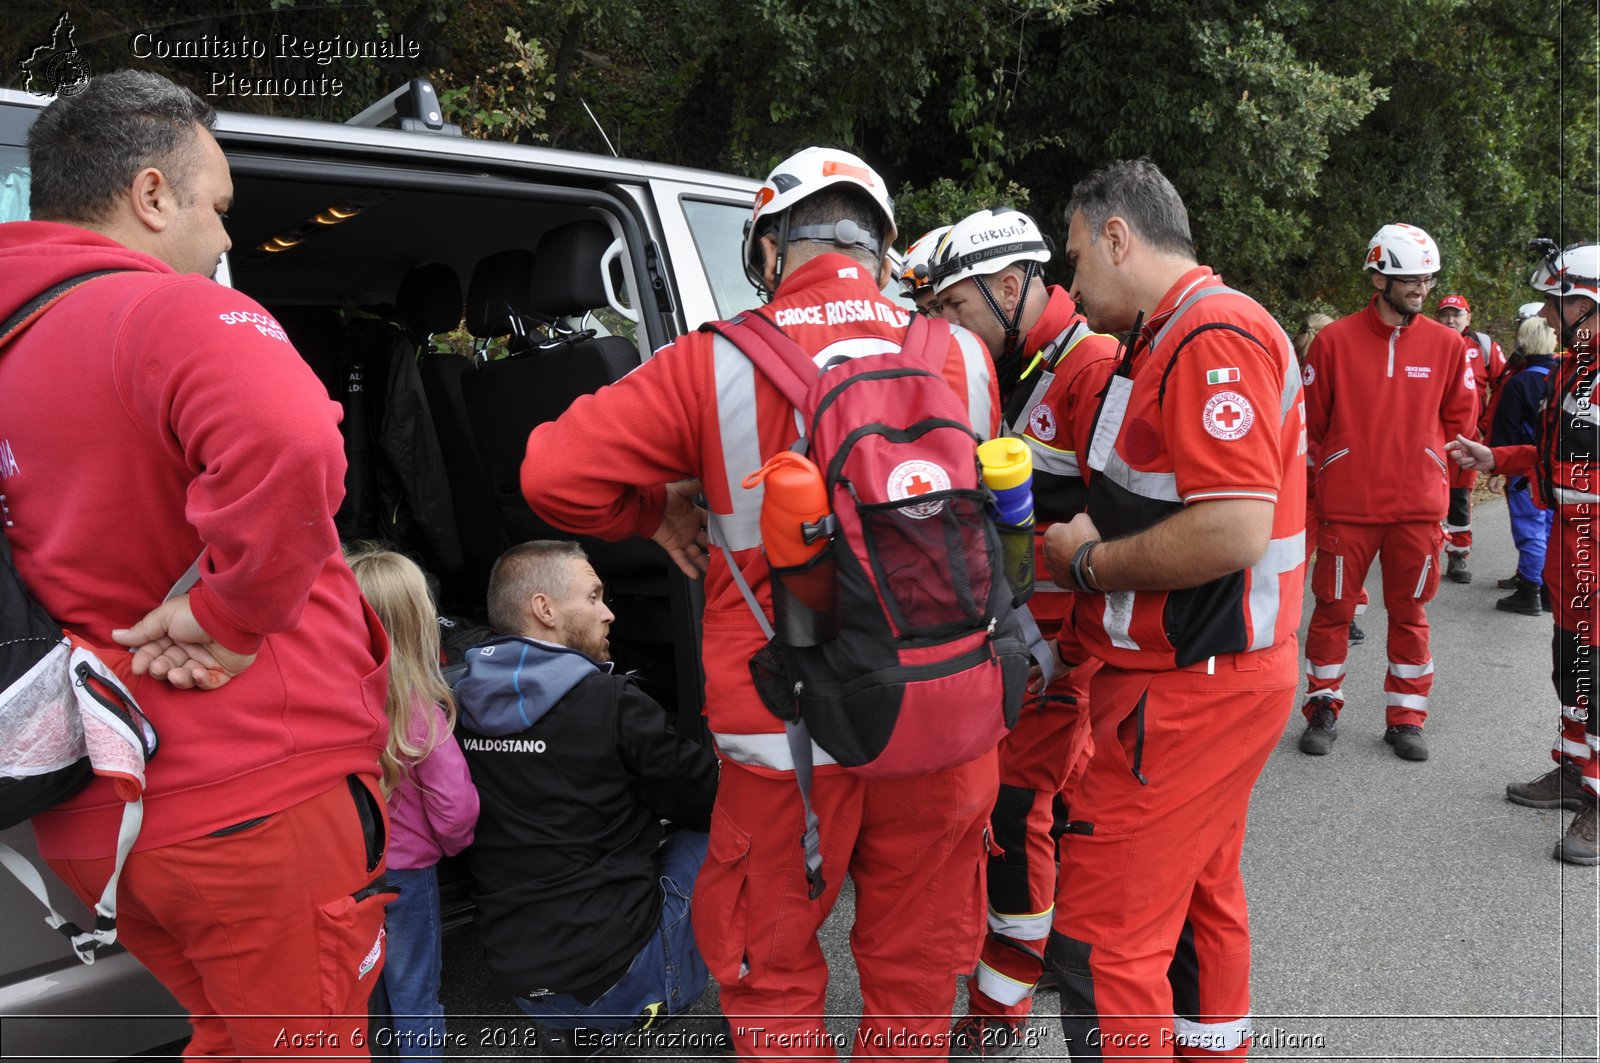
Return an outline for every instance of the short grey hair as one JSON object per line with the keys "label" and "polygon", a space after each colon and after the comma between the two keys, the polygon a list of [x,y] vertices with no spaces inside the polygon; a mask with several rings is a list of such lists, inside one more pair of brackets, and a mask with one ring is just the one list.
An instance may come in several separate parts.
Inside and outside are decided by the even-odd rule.
{"label": "short grey hair", "polygon": [[91,78],[82,92],[57,98],[41,112],[29,131],[27,141],[31,172],[30,213],[34,219],[85,223],[105,220],[140,170],[155,166],[172,185],[180,203],[187,205],[184,185],[194,162],[199,159],[195,128],[214,129],[216,111],[190,90],[150,71],[123,70]]}
{"label": "short grey hair", "polygon": [[1065,214],[1069,224],[1074,214],[1081,211],[1091,242],[1097,242],[1107,220],[1113,216],[1122,217],[1139,237],[1159,250],[1194,258],[1195,254],[1187,211],[1174,186],[1150,159],[1142,158],[1133,160],[1119,160],[1093,172],[1075,185]]}
{"label": "short grey hair", "polygon": [[570,589],[569,561],[588,561],[587,555],[578,542],[569,540],[534,540],[513,546],[502,554],[491,571],[487,596],[487,619],[492,629],[503,634],[525,634],[528,604],[534,595],[540,593],[556,598],[564,597]]}

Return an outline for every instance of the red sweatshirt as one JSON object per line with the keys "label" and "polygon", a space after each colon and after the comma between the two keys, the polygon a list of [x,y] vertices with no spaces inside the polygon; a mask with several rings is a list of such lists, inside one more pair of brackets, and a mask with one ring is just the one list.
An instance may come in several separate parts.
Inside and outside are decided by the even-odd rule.
{"label": "red sweatshirt", "polygon": [[1422,315],[1401,328],[1387,325],[1378,314],[1376,294],[1367,308],[1325,327],[1312,342],[1304,374],[1309,452],[1318,458],[1314,469],[1317,504],[1323,520],[1361,524],[1443,520],[1448,507],[1448,463],[1443,447],[1459,433],[1471,437],[1478,411],[1476,381],[1466,356],[1466,343],[1458,333]]}
{"label": "red sweatshirt", "polygon": [[[199,556],[202,577],[189,595],[195,617],[220,643],[259,656],[247,670],[217,691],[184,691],[145,677],[131,687],[161,737],[150,766],[140,850],[188,840],[307,799],[351,773],[373,773],[384,738],[387,643],[340,555],[332,517],[342,497],[344,464],[338,409],[269,314],[244,295],[196,275],[179,275],[157,260],[83,229],[54,223],[20,222],[0,226],[0,321],[56,282],[98,269],[129,270],[90,282],[62,299],[0,353],[0,482],[8,538],[23,582],[56,620],[112,657],[123,653],[109,634],[142,618]],[[34,822],[42,854],[53,859],[111,856],[122,809],[108,783],[100,782]]]}
{"label": "red sweatshirt", "polygon": [[[748,399],[720,412],[733,425],[741,418],[755,417],[760,457],[749,468],[725,469],[712,336],[699,331],[680,338],[615,384],[577,400],[558,420],[538,426],[531,434],[521,472],[522,491],[533,509],[556,527],[608,539],[651,535],[661,523],[665,483],[698,477],[712,512],[726,516],[733,512],[730,471],[735,482],[773,454],[788,448],[797,436],[792,405],[758,372]],[[903,337],[909,319],[903,309],[881,297],[868,270],[843,255],[828,253],[808,261],[788,275],[763,313],[808,352],[848,355],[893,349]],[[734,748],[734,736],[782,734],[782,723],[758,700],[747,661],[767,642],[731,576],[722,552],[713,546],[705,586],[704,637],[706,716],[725,756]],[[945,377],[970,407],[990,411],[977,430],[987,436],[998,430],[998,397],[989,360],[976,338],[958,328],[947,356]],[[760,548],[737,550],[733,558],[766,611],[771,614],[770,570]],[[843,770],[819,761],[818,773]]]}

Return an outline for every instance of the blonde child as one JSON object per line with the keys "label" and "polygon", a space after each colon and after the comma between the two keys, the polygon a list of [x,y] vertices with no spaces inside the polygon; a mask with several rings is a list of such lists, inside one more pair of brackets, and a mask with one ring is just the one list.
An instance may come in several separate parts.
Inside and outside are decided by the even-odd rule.
{"label": "blonde child", "polygon": [[391,831],[388,853],[388,882],[401,890],[386,912],[387,957],[381,980],[393,1026],[394,1046],[402,1059],[438,1060],[446,1034],[443,1009],[438,1000],[442,949],[436,864],[443,856],[456,854],[472,842],[480,804],[462,754],[451,735],[456,717],[454,698],[440,673],[440,644],[437,616],[421,569],[404,555],[362,542],[346,555],[362,590],[388,634],[391,646],[386,707],[391,726],[387,744],[380,756],[381,786],[388,803]]}

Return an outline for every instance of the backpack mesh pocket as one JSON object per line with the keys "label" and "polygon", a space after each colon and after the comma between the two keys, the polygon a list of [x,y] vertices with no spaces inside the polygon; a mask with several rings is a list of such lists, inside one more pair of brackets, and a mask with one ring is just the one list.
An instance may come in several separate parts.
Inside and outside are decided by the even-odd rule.
{"label": "backpack mesh pocket", "polygon": [[982,493],[957,490],[883,503],[858,506],[862,537],[876,582],[899,637],[913,639],[946,637],[985,624],[994,567],[993,542]]}

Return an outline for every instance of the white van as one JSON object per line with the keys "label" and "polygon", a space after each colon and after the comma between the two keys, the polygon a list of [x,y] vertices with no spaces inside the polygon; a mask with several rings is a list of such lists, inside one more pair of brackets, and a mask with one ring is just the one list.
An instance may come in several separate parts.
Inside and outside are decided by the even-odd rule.
{"label": "white van", "polygon": [[[403,391],[410,411],[426,410],[438,451],[421,456],[432,478],[405,468],[373,473],[371,491],[353,491],[341,513],[341,533],[381,536],[416,554],[439,579],[442,609],[466,627],[481,617],[489,567],[509,542],[562,535],[540,522],[520,496],[517,474],[528,432],[581,395],[616,379],[664,344],[706,320],[735,313],[756,301],[740,265],[740,237],[759,182],[729,175],[577,153],[464,139],[435,118],[403,118],[403,130],[222,113],[215,132],[230,161],[236,194],[227,225],[234,244],[219,276],[272,310],[334,397],[346,403],[348,429],[358,408],[367,426],[346,436],[352,462],[386,468],[381,421],[395,414],[386,397]],[[85,967],[44,923],[36,901],[8,876],[0,875],[0,1037],[7,1059],[134,1053],[184,1038],[187,1026],[177,1005],[127,954],[117,951]],[[613,655],[692,733],[700,733],[699,592],[651,543],[585,543],[614,596]],[[0,88],[0,221],[26,217],[28,177],[24,135],[46,99]],[[418,80],[358,121],[437,112],[432,86]],[[463,891],[446,885],[447,924],[463,922]],[[32,855],[31,829],[6,831],[3,840]],[[395,478],[422,495],[394,502]],[[88,914],[74,903],[68,914],[88,925]],[[69,893],[53,881],[59,904]]]}

